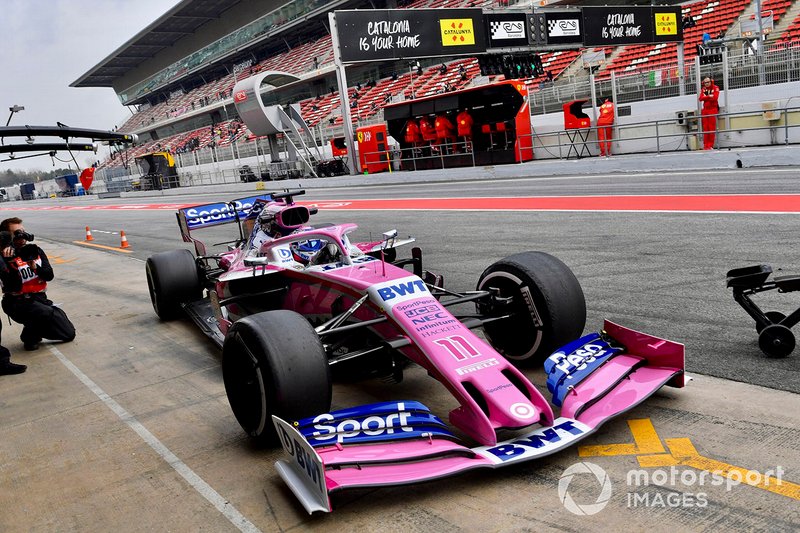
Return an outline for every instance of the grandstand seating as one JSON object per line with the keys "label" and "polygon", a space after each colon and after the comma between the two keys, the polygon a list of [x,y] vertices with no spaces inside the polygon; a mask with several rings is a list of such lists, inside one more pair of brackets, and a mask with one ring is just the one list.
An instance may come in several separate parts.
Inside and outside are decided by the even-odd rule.
{"label": "grandstand seating", "polygon": [[[710,1],[705,0],[682,6],[683,16],[690,12],[696,24],[693,28],[684,29],[684,58],[688,61],[692,59],[697,55],[696,46],[702,42],[702,36],[707,33],[713,38],[728,31],[732,25],[750,4],[750,0],[740,0]],[[674,73],[672,68],[677,62],[677,43],[660,43],[654,44],[625,46],[620,54],[597,75],[601,78],[610,76],[610,72],[624,73],[639,70],[651,70],[663,68],[670,74]]]}
{"label": "grandstand seating", "polygon": [[771,10],[773,15],[773,21],[774,25],[777,25],[780,19],[786,12],[792,4],[792,0],[765,0],[762,4],[762,13]]}
{"label": "grandstand seating", "polygon": [[[362,121],[373,117],[389,102],[400,98],[425,97],[443,92],[445,88],[460,89],[472,83],[480,74],[477,58],[461,58],[448,63],[446,72],[442,73],[438,65],[427,68],[420,74],[407,72],[375,81],[374,86],[349,89],[354,121]],[[236,78],[229,74],[207,84],[154,105],[145,105],[118,130],[127,132],[138,131],[163,121],[169,121],[186,113],[199,112],[204,107],[230,97]],[[696,54],[696,47],[706,33],[714,37],[728,32],[751,4],[750,0],[703,0],[683,5],[683,14],[691,13],[697,25],[684,30],[685,58],[688,63]],[[675,43],[623,46],[611,62],[595,74],[598,78],[609,77],[611,72],[624,73],[641,70],[649,71],[663,69],[662,80],[676,77],[677,47]],[[248,75],[263,71],[280,70],[300,75],[332,64],[333,54],[330,34],[269,57],[250,67]],[[228,122],[216,125],[226,133],[214,135],[208,126],[156,141],[149,142],[128,151],[128,160],[159,147],[177,152],[214,145],[225,146],[237,140],[252,140],[256,138],[242,124]],[[310,126],[342,124],[339,93],[334,92],[300,101],[301,114]],[[549,71],[556,80],[580,57],[580,50],[560,50],[540,54],[545,72]],[[497,0],[413,0],[406,8],[430,9],[452,7],[477,7],[497,4]],[[776,25],[792,5],[794,0],[764,0],[762,10],[772,10]],[[798,15],[780,38],[784,42],[800,40],[800,15]],[[547,79],[544,75],[527,82],[534,90]],[[121,165],[121,158],[105,161],[100,167]],[[503,76],[493,76],[490,81],[502,80]],[[467,79],[462,79],[462,65]]]}
{"label": "grandstand seating", "polygon": [[786,29],[779,39],[786,44],[791,42],[796,43],[800,40],[800,14],[798,14]]}

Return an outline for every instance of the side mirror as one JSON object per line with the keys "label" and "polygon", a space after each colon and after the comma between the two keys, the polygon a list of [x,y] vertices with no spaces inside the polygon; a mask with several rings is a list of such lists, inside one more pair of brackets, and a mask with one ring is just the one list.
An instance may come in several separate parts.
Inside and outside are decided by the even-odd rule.
{"label": "side mirror", "polygon": [[269,258],[265,256],[261,257],[257,257],[245,258],[243,262],[245,266],[253,266],[251,267],[260,266],[264,266],[269,264]]}
{"label": "side mirror", "polygon": [[398,230],[394,229],[381,234],[383,235],[383,244],[382,249],[384,249],[393,247],[398,234]]}

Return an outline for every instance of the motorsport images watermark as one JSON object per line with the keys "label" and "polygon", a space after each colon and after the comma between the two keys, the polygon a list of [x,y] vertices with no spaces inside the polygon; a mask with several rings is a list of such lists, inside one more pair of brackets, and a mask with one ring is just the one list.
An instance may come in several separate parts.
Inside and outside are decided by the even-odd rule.
{"label": "motorsport images watermark", "polygon": [[[696,489],[708,486],[725,486],[726,492],[743,482],[750,485],[761,484],[769,486],[771,482],[780,487],[785,470],[780,466],[763,474],[757,471],[750,470],[743,474],[736,470],[726,472],[720,471],[697,471],[693,469],[680,469],[672,466],[667,469],[633,469],[628,471],[626,477],[626,506],[630,508],[642,507],[665,508],[705,508],[708,504],[708,497],[706,492]],[[563,472],[558,484],[558,496],[565,508],[573,514],[585,516],[597,514],[604,509],[612,497],[613,489],[611,479],[603,468],[593,463],[584,461],[570,466]],[[670,489],[666,495],[657,489],[666,487]]]}

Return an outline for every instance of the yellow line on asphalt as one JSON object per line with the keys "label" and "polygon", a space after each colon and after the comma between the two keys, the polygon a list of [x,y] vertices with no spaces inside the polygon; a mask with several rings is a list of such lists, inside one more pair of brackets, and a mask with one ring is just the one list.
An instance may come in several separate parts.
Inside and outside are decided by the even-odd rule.
{"label": "yellow line on asphalt", "polygon": [[132,253],[132,250],[108,246],[80,241],[73,241],[74,244],[82,245],[87,246],[99,248],[107,250],[125,253]]}
{"label": "yellow line on asphalt", "polygon": [[650,418],[628,420],[627,422],[635,443],[627,443],[585,446],[579,446],[578,453],[580,457],[652,454],[657,454],[666,452],[654,427]]}
{"label": "yellow line on asphalt", "polygon": [[794,499],[800,501],[800,485],[776,477],[701,456],[688,438],[665,439],[671,455],[642,456],[637,458],[641,467],[671,466],[682,465],[720,475],[729,479]]}

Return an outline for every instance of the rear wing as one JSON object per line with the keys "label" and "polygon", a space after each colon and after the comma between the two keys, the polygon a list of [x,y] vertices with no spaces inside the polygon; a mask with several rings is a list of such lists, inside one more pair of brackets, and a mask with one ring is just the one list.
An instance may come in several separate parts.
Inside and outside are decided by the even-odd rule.
{"label": "rear wing", "polygon": [[181,235],[184,242],[194,242],[198,255],[205,255],[204,245],[199,241],[191,237],[191,232],[198,229],[205,228],[237,221],[247,217],[255,205],[263,206],[273,198],[269,193],[237,199],[229,202],[222,202],[198,205],[179,209],[176,214]]}

